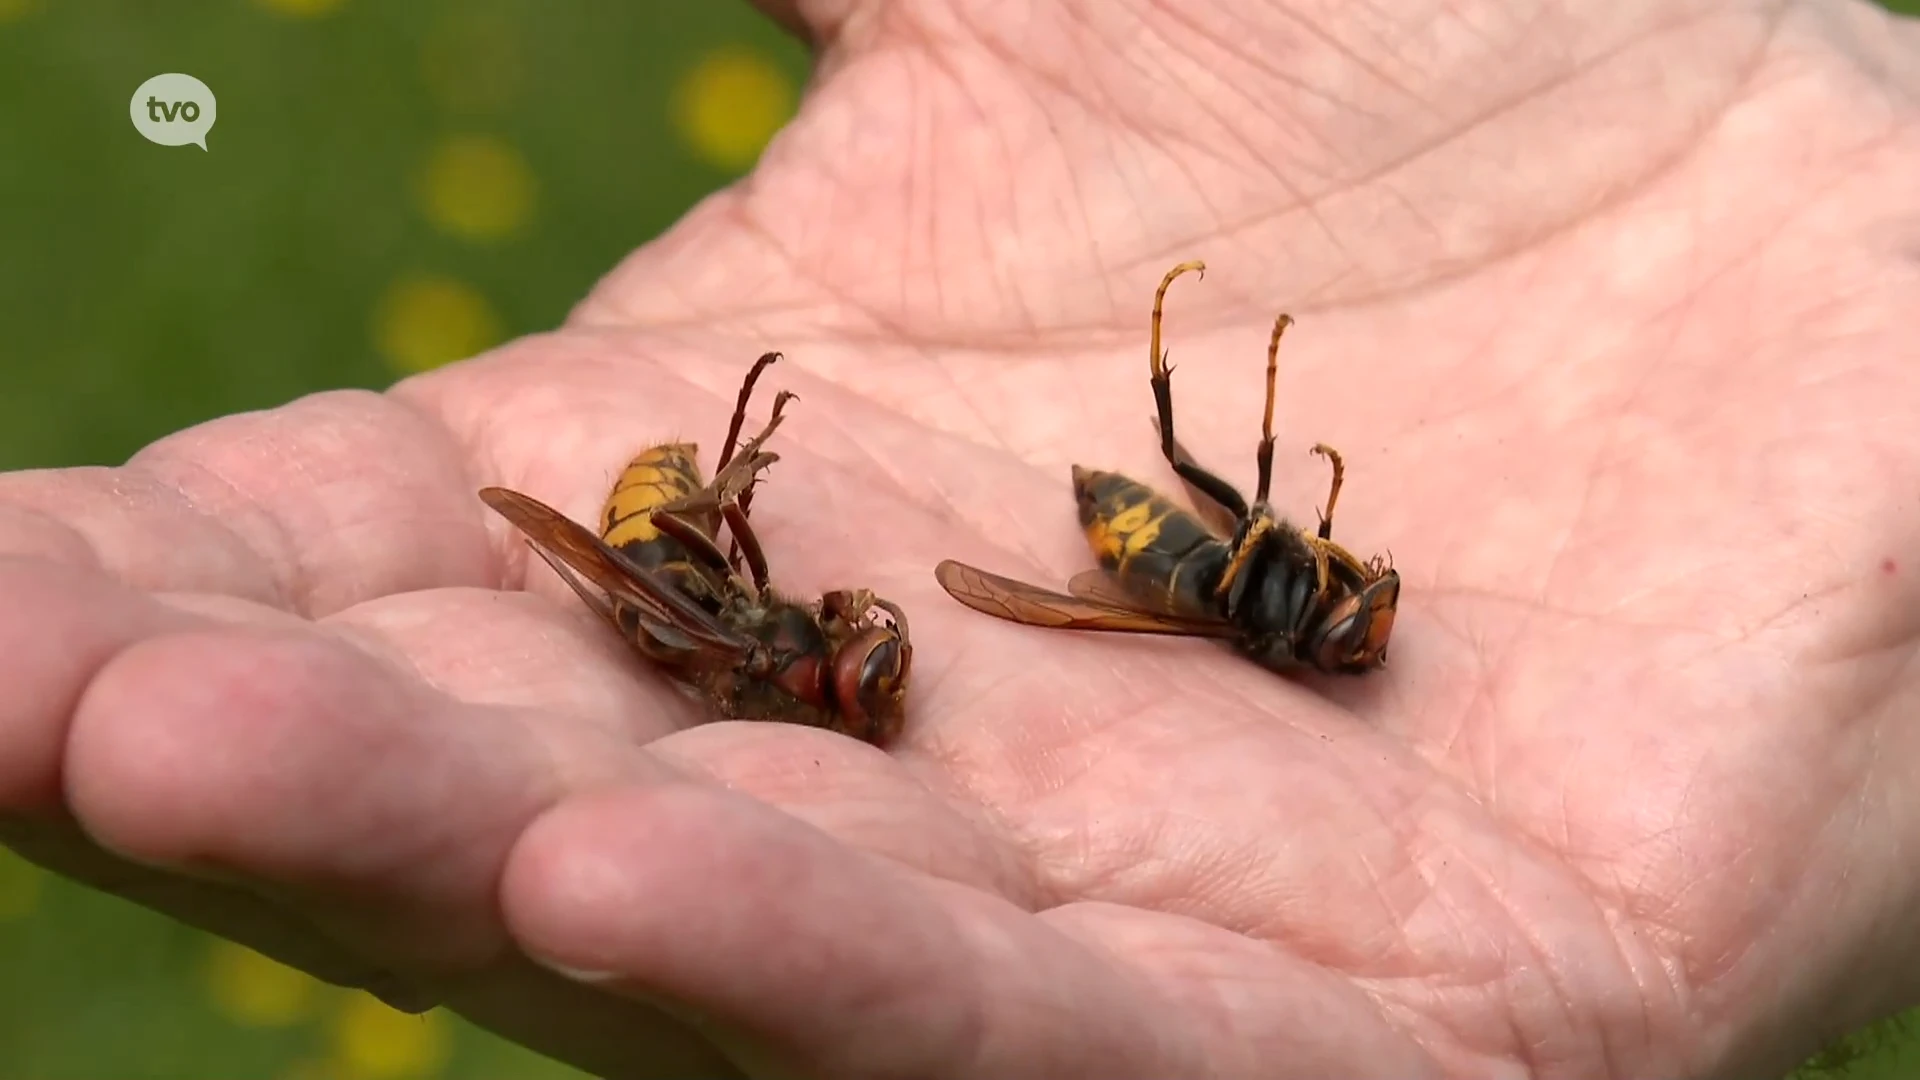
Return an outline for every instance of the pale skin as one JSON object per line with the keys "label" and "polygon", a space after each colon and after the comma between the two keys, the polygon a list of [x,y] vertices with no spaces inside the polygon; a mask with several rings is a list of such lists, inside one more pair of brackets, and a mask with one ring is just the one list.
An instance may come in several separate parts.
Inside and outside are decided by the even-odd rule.
{"label": "pale skin", "polygon": [[[442,1004],[583,1068],[621,1077],[1754,1077],[1780,1074],[1833,1033],[1920,1000],[1920,739],[1913,654],[1920,632],[1920,31],[1861,3],[1292,4],[825,0],[777,12],[822,48],[822,76],[757,173],[615,268],[562,329],[373,394],[346,391],[168,436],[120,467],[0,475],[0,838],[41,862],[410,1009]],[[712,723],[631,656],[474,495],[498,482],[591,522],[616,468],[642,444],[687,436],[716,451],[740,374],[766,348],[786,352],[764,384],[798,392],[752,512],[781,588],[871,587],[908,609],[917,653],[907,733],[890,754],[807,728]],[[1278,311],[1297,319],[1280,351],[1275,506],[1311,527],[1334,445],[1347,465],[1333,536],[1363,558],[1390,548],[1405,582],[1389,669],[1362,680],[1285,681],[1205,643],[1029,631],[966,611],[939,592],[930,568],[948,556],[1051,585],[1092,564],[1073,522],[1069,465],[1117,468],[1177,492],[1153,438],[1145,339],[1150,294],[1169,266],[1206,260],[1167,297],[1181,440],[1205,463],[1250,489],[1266,339]]]}

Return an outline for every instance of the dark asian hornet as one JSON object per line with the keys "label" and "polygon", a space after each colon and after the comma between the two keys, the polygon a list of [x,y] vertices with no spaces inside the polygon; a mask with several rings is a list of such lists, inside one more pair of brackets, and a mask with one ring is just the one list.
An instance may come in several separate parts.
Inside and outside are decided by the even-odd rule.
{"label": "dark asian hornet", "polygon": [[1195,260],[1169,270],[1156,294],[1151,323],[1150,368],[1162,454],[1184,482],[1198,512],[1190,513],[1148,487],[1120,474],[1074,466],[1072,476],[1081,525],[1101,567],[1072,577],[1065,595],[946,559],[936,567],[936,579],[957,601],[980,612],[1027,625],[1064,629],[1221,638],[1264,666],[1279,672],[1304,666],[1330,673],[1362,674],[1384,666],[1399,594],[1399,574],[1378,556],[1364,563],[1331,539],[1332,512],[1345,475],[1342,459],[1329,445],[1316,444],[1311,452],[1329,459],[1334,473],[1317,534],[1309,534],[1277,516],[1268,502],[1275,440],[1272,429],[1279,341],[1293,319],[1283,313],[1275,322],[1267,353],[1266,396],[1255,496],[1251,506],[1232,484],[1199,466],[1175,437],[1168,365],[1160,343],[1163,298],[1173,279],[1190,270],[1204,272],[1204,264]]}
{"label": "dark asian hornet", "polygon": [[[678,442],[651,447],[632,459],[617,479],[603,509],[599,535],[527,495],[497,487],[481,489],[479,497],[527,535],[531,546],[579,595],[643,655],[707,698],[728,718],[787,721],[826,728],[882,746],[900,730],[912,656],[904,612],[865,589],[832,591],[806,606],[770,588],[768,564],[748,519],[754,485],[779,455],[763,449],[795,395],[781,390],[761,432],[735,450],[755,381],[780,353],[761,355],[744,380],[713,481],[703,483],[695,444]],[[727,551],[721,551],[720,525],[731,533]]]}

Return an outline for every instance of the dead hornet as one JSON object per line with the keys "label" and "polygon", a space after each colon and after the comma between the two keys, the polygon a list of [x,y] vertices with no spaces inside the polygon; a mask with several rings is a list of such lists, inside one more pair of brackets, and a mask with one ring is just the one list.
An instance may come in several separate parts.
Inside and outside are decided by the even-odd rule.
{"label": "dead hornet", "polygon": [[1399,574],[1378,556],[1364,563],[1331,539],[1332,513],[1345,475],[1342,459],[1333,448],[1319,443],[1310,450],[1332,463],[1331,487],[1316,536],[1277,517],[1269,503],[1275,441],[1272,429],[1279,341],[1293,319],[1279,315],[1268,346],[1263,437],[1257,452],[1257,486],[1251,507],[1231,483],[1200,467],[1175,437],[1167,357],[1160,345],[1163,296],[1176,276],[1205,268],[1196,260],[1174,267],[1159,284],[1151,319],[1150,368],[1162,454],[1182,480],[1198,512],[1191,514],[1147,486],[1119,474],[1073,466],[1072,477],[1081,525],[1101,567],[1072,577],[1066,595],[946,559],[935,570],[936,579],[953,598],[976,611],[1026,625],[1051,628],[1221,638],[1265,667],[1282,672],[1304,666],[1330,673],[1362,674],[1384,666],[1399,594]]}
{"label": "dead hornet", "polygon": [[[748,520],[753,488],[778,455],[763,449],[795,395],[782,390],[762,431],[735,451],[752,390],[761,372],[782,354],[769,352],[759,358],[744,379],[714,479],[703,483],[694,443],[656,445],[633,458],[619,475],[603,508],[599,535],[527,495],[497,487],[481,489],[479,498],[526,534],[530,545],[578,595],[649,660],[707,699],[727,718],[783,721],[823,727],[882,746],[901,729],[912,652],[902,609],[864,589],[828,591],[816,604],[804,605],[771,589],[766,558]],[[720,525],[730,532],[727,552],[720,550]]]}

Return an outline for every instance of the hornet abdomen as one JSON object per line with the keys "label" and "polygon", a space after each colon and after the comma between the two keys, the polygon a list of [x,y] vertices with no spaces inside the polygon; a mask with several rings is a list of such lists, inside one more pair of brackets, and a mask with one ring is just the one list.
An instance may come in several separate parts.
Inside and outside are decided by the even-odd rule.
{"label": "hornet abdomen", "polygon": [[1232,557],[1231,543],[1215,534],[1200,518],[1145,485],[1120,474],[1074,466],[1072,474],[1079,519],[1091,549],[1101,567],[1109,572],[1129,593],[1163,611],[1219,615],[1214,591]]}
{"label": "hornet abdomen", "polygon": [[[710,577],[694,563],[686,547],[679,540],[662,532],[652,521],[652,514],[663,506],[701,490],[705,486],[694,443],[671,443],[648,448],[633,458],[620,473],[604,505],[600,521],[602,539],[641,566],[661,574],[683,591],[704,600],[711,594]],[[713,536],[718,526],[710,513],[690,516],[705,534]]]}

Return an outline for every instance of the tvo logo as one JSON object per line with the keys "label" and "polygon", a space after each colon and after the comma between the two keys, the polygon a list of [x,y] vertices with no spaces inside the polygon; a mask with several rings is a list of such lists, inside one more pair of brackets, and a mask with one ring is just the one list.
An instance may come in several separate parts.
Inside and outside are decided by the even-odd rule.
{"label": "tvo logo", "polygon": [[130,119],[141,135],[155,144],[170,146],[195,145],[207,151],[205,139],[216,118],[216,100],[207,84],[192,76],[180,73],[168,73],[155,76],[143,82],[135,92],[130,103]]}

